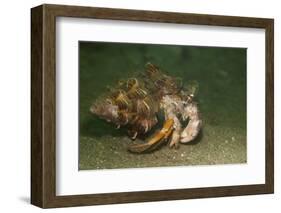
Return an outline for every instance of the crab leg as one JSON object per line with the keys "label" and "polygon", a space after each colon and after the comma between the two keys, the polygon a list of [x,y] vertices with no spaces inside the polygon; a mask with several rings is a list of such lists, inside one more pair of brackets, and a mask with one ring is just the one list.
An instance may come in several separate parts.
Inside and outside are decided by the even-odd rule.
{"label": "crab leg", "polygon": [[141,144],[137,144],[131,145],[128,147],[129,151],[136,153],[140,153],[153,149],[162,142],[168,139],[168,137],[172,134],[174,121],[173,119],[169,119],[165,121],[165,122],[162,129],[150,139],[147,143]]}

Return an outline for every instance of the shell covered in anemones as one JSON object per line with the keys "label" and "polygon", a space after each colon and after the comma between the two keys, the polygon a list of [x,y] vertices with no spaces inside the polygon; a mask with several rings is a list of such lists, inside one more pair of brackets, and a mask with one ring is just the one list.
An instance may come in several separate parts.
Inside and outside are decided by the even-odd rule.
{"label": "shell covered in anemones", "polygon": [[127,126],[129,135],[134,138],[138,135],[146,133],[158,122],[157,118],[157,114],[159,110],[159,104],[163,96],[169,94],[174,94],[178,93],[182,86],[180,79],[171,77],[162,73],[158,67],[150,63],[148,63],[145,70],[137,77],[119,81],[114,88],[110,88],[108,94],[101,96],[95,101],[90,110],[93,113],[97,115],[101,118],[120,126]]}

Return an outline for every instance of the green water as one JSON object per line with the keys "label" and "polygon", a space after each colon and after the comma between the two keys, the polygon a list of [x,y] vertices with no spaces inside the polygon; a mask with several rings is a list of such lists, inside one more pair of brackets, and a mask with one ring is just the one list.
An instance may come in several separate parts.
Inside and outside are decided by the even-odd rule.
{"label": "green water", "polygon": [[[203,47],[139,44],[80,42],[79,47],[79,92],[80,96],[79,101],[80,130],[79,145],[79,169],[97,169],[130,168],[164,166],[203,165],[245,163],[246,159],[246,49],[240,48]],[[127,137],[125,129],[118,130],[112,125],[97,118],[89,113],[89,109],[94,100],[101,94],[106,92],[106,86],[110,85],[114,86],[119,79],[135,76],[137,72],[141,71],[148,61],[158,66],[169,75],[182,78],[184,82],[195,80],[199,82],[199,91],[197,98],[203,121],[203,129],[200,136],[193,142],[189,144],[181,144],[179,149],[170,149],[165,145],[155,152],[147,154],[134,154],[127,151],[127,147],[132,141]]]}

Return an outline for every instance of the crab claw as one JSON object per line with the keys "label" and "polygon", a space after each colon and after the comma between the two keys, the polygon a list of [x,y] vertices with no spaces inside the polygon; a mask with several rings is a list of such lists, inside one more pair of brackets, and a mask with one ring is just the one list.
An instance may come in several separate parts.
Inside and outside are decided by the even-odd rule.
{"label": "crab claw", "polygon": [[156,134],[146,143],[142,144],[138,144],[130,145],[128,148],[129,151],[136,153],[141,153],[147,151],[151,151],[154,149],[163,142],[167,140],[172,133],[173,131],[173,127],[174,121],[173,119],[169,119],[165,121],[165,122],[162,129]]}
{"label": "crab claw", "polygon": [[202,127],[202,121],[200,117],[198,107],[197,109],[197,104],[193,103],[190,103],[185,109],[185,114],[184,116],[189,118],[189,122],[188,124],[182,132],[181,135],[180,142],[183,143],[187,143],[193,141],[198,135]]}

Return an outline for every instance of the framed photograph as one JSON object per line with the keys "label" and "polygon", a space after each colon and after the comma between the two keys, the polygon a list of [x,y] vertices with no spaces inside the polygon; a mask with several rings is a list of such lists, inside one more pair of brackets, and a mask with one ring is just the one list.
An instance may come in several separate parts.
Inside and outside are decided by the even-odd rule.
{"label": "framed photograph", "polygon": [[274,188],[274,19],[225,16],[100,8],[57,5],[42,5],[31,9],[31,71],[32,93],[31,190],[31,203],[42,208],[155,201],[273,193]]}

